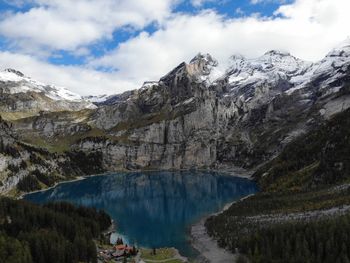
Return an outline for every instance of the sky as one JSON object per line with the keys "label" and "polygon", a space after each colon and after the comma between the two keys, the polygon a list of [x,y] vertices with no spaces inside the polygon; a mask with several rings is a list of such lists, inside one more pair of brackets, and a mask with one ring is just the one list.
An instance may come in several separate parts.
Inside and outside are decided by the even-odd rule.
{"label": "sky", "polygon": [[333,48],[350,36],[350,0],[0,0],[0,69],[13,68],[39,81],[59,86],[63,86],[81,95],[114,94],[141,87],[144,81],[157,80],[183,61],[190,61],[198,52],[209,53],[219,61],[219,66],[222,70],[229,65],[229,58],[236,53],[249,58],[257,57],[272,49],[287,51],[299,58],[310,61],[320,60]]}

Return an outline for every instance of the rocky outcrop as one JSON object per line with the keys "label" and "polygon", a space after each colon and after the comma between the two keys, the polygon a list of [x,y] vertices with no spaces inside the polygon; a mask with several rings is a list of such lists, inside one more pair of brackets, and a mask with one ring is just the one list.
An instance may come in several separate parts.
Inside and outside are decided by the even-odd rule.
{"label": "rocky outcrop", "polygon": [[[216,162],[216,145],[215,141],[216,133],[216,128],[213,112],[215,104],[207,103],[202,103],[199,105],[194,105],[195,110],[188,114],[179,116],[172,119],[165,119],[155,123],[141,127],[133,129],[117,131],[110,131],[118,138],[117,140],[101,139],[96,141],[90,138],[86,138],[74,146],[76,149],[80,149],[87,152],[94,151],[102,151],[104,158],[104,162],[109,170],[122,169],[181,169],[203,167],[209,167]],[[208,116],[203,119],[202,116]]]}
{"label": "rocky outcrop", "polygon": [[75,178],[76,176],[93,174],[103,172],[100,154],[92,153],[87,154],[78,151],[74,151],[67,153],[52,153],[43,148],[31,146],[20,141],[19,137],[11,124],[5,121],[0,118],[0,194],[16,195],[22,192],[37,190],[54,185],[57,182]]}
{"label": "rocky outcrop", "polygon": [[255,168],[278,154],[291,141],[350,106],[350,44],[346,43],[331,52],[322,60],[316,63],[305,62],[284,52],[271,51],[256,59],[247,59],[241,56],[232,56],[231,65],[225,73],[219,75],[216,69],[217,63],[210,55],[198,55],[188,63],[182,63],[173,70],[156,82],[147,82],[138,90],[110,97],[108,102],[98,101],[99,108],[75,114],[57,113],[54,118],[49,112],[30,119],[22,119],[13,124],[23,137],[27,134],[35,134],[48,141],[56,140],[58,142],[64,138],[72,138],[70,149],[91,153],[101,153],[103,168],[112,171],[122,169],[170,169],[215,168],[234,166],[249,168]]}
{"label": "rocky outcrop", "polygon": [[[188,64],[182,63],[158,82],[145,85],[126,100],[112,105],[98,108],[90,123],[105,131],[111,138],[102,138],[96,142],[91,138],[85,138],[73,147],[87,152],[102,151],[105,164],[108,169],[160,169],[216,168],[225,165],[230,165],[253,168],[277,155],[286,144],[312,128],[318,123],[347,108],[348,99],[349,69],[350,59],[339,58],[340,66],[329,63],[328,59],[339,61],[334,56],[329,55],[321,62],[314,64],[304,62],[285,53],[271,51],[256,60],[247,60],[241,57],[232,58],[233,64],[224,76],[212,81],[211,75],[216,63],[210,56],[198,55]],[[326,65],[331,65],[327,70],[319,70]]]}

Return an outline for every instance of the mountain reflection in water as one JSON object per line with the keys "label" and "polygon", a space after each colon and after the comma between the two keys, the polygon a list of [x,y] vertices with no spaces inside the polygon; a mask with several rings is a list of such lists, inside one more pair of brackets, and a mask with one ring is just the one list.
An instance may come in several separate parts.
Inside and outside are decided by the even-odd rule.
{"label": "mountain reflection in water", "polygon": [[84,180],[61,184],[52,189],[45,191],[26,195],[24,199],[39,203],[44,203],[50,201],[66,201],[76,204],[103,209],[109,213],[116,223],[118,232],[127,238],[128,242],[135,243],[141,246],[152,247],[176,247],[184,255],[191,256],[195,253],[188,242],[188,234],[189,226],[204,216],[219,211],[226,204],[257,191],[256,184],[246,179],[221,175],[217,173],[205,172],[138,172],[136,173],[118,173],[88,178]]}

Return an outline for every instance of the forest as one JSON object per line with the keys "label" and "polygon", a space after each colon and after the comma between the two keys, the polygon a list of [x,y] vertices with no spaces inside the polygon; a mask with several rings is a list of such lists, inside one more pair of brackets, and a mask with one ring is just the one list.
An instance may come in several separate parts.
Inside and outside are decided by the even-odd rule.
{"label": "forest", "polygon": [[[298,263],[313,262],[317,263],[326,262],[350,262],[350,214],[335,214],[329,217],[301,218],[297,220],[283,220],[285,216],[292,212],[298,213],[315,209],[327,210],[339,200],[346,203],[345,207],[350,205],[350,190],[326,195],[324,189],[322,191],[298,195],[282,195],[271,197],[271,194],[260,194],[236,203],[221,215],[209,218],[205,223],[209,234],[217,239],[220,246],[228,249],[235,253],[239,252],[245,255],[254,263],[269,262]],[[264,221],[258,218],[267,214],[272,218],[279,218],[271,221]],[[320,205],[314,200],[319,198],[325,200]],[[307,203],[304,207],[303,202]],[[278,217],[275,215],[283,215]],[[242,258],[241,262],[245,262]]]}
{"label": "forest", "polygon": [[6,198],[0,198],[0,263],[48,263],[97,262],[97,257],[96,246],[94,239],[100,238],[101,233],[111,225],[111,218],[104,212],[91,208],[81,207],[77,207],[67,203],[51,203],[43,205],[37,205],[21,200],[13,200]]}
{"label": "forest", "polygon": [[[288,263],[317,263],[346,263],[350,262],[350,212],[346,209],[350,204],[350,110],[346,110],[326,122],[321,124],[303,136],[289,143],[277,157],[259,168],[253,176],[261,189],[260,193],[234,204],[227,210],[218,216],[211,217],[205,222],[209,234],[217,239],[220,246],[225,247],[232,251],[242,253],[239,262],[245,262],[249,259],[253,263],[275,263],[279,262]],[[292,212],[301,214],[312,211],[318,213],[328,209],[333,209],[335,213],[328,216],[319,216],[315,218],[300,218],[296,220],[285,220]],[[336,211],[345,208],[344,213],[337,213]],[[263,221],[266,217],[271,220]]]}
{"label": "forest", "polygon": [[266,228],[262,227],[258,228],[251,234],[239,238],[235,244],[231,244],[231,246],[238,247],[241,253],[248,255],[252,262],[257,262],[276,263],[280,262],[303,263],[318,263],[322,262],[329,263],[349,263],[350,253],[350,215],[309,222],[300,222],[288,223],[276,225],[272,228]]}

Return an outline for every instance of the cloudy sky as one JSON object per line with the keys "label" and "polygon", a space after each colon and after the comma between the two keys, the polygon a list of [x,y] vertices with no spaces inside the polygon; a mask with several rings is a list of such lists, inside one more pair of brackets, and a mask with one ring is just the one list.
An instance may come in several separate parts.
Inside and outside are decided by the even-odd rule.
{"label": "cloudy sky", "polygon": [[40,81],[66,87],[73,91],[83,95],[112,94],[140,87],[145,80],[156,80],[183,61],[188,61],[199,52],[209,53],[216,57],[223,68],[227,63],[230,56],[237,53],[249,57],[256,57],[272,49],[287,51],[300,58],[312,61],[320,60],[330,49],[346,39],[350,34],[350,0],[0,0],[0,69],[14,68]]}

